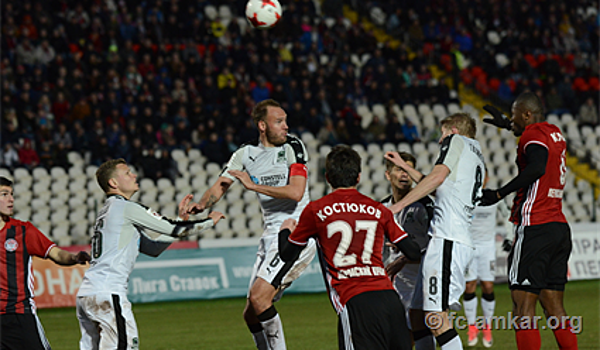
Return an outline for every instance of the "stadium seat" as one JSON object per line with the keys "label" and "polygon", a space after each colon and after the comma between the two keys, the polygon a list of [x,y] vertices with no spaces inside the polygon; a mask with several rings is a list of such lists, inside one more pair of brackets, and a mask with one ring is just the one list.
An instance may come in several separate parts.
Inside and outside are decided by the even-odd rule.
{"label": "stadium seat", "polygon": [[449,103],[447,106],[448,114],[454,114],[460,112],[460,107],[458,104],[454,103]]}
{"label": "stadium seat", "polygon": [[159,191],[160,192],[170,191],[174,190],[174,187],[170,180],[167,178],[162,178],[158,179],[156,184]]}
{"label": "stadium seat", "polygon": [[188,151],[188,159],[191,161],[197,161],[201,159],[202,157],[200,150],[193,148],[189,150]]}
{"label": "stadium seat", "polygon": [[50,176],[48,172],[45,168],[39,167],[37,167],[32,170],[32,176],[33,176],[35,181],[38,181],[42,179],[49,178]]}
{"label": "stadium seat", "polygon": [[213,5],[206,5],[204,9],[204,12],[207,17],[210,21],[214,21],[218,16],[218,12],[217,8]]}
{"label": "stadium seat", "polygon": [[402,152],[413,153],[412,147],[409,143],[405,142],[398,143],[396,151]]}
{"label": "stadium seat", "polygon": [[64,168],[56,166],[55,166],[50,169],[50,177],[51,175],[52,179],[57,180],[63,178],[67,176],[67,174]]}
{"label": "stadium seat", "polygon": [[98,168],[97,166],[93,165],[87,165],[85,169],[85,173],[89,180],[90,179],[96,179],[95,175]]}
{"label": "stadium seat", "polygon": [[[31,217],[32,213],[32,211],[29,207],[24,205],[25,206],[20,206],[21,209],[17,210],[15,210],[14,217],[22,221],[29,221]],[[15,201],[15,205],[16,207],[16,203]]]}
{"label": "stadium seat", "polygon": [[414,124],[418,118],[417,111],[413,104],[405,104],[403,107],[402,111],[405,118],[409,118]]}
{"label": "stadium seat", "polygon": [[[220,165],[216,163],[212,162],[210,162],[206,164],[206,173],[209,175],[219,175],[222,169]],[[213,181],[209,184],[212,185]]]}
{"label": "stadium seat", "polygon": [[38,222],[47,221],[49,220],[50,211],[48,207],[44,208],[39,208],[35,210],[31,218],[31,219],[34,224]]}

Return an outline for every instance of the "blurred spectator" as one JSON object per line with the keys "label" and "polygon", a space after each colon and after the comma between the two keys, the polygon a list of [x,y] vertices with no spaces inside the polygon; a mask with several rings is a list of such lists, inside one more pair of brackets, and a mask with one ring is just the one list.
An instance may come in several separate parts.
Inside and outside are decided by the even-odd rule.
{"label": "blurred spectator", "polygon": [[18,152],[19,156],[19,160],[21,164],[31,170],[32,169],[39,165],[40,161],[38,154],[34,148],[30,139],[24,139],[23,145]]}
{"label": "blurred spectator", "polygon": [[17,167],[21,165],[19,155],[17,151],[14,147],[12,143],[6,143],[3,148],[2,155],[2,162],[0,162],[1,166],[8,169],[12,171]]}
{"label": "blurred spectator", "polygon": [[160,167],[160,162],[157,157],[155,148],[151,145],[147,150],[145,155],[141,158],[140,164],[143,171],[145,177],[149,178],[155,181],[163,174]]}
{"label": "blurred spectator", "polygon": [[594,127],[598,125],[598,106],[595,102],[593,98],[590,97],[586,99],[584,104],[580,107],[579,112],[578,121],[581,126],[585,125]]}
{"label": "blurred spectator", "polygon": [[317,134],[317,138],[321,144],[324,144],[332,146],[339,144],[338,136],[333,123],[330,118],[326,118],[323,125]]}
{"label": "blurred spectator", "polygon": [[386,137],[385,126],[380,120],[378,116],[374,115],[372,120],[366,130],[365,141],[371,143],[369,142],[374,142],[382,144],[386,141]]}
{"label": "blurred spectator", "polygon": [[61,123],[62,124],[58,124],[57,130],[54,134],[53,140],[54,144],[62,144],[65,150],[69,151],[70,150],[71,150],[73,144],[71,134],[69,133],[65,124]]}
{"label": "blurred spectator", "polygon": [[159,160],[159,165],[162,172],[162,176],[166,176],[168,178],[174,183],[176,179],[179,175],[177,162],[172,158],[170,151],[166,149],[162,149]]}
{"label": "blurred spectator", "polygon": [[203,142],[200,147],[203,154],[207,157],[209,162],[214,162],[223,165],[228,159],[229,153],[226,143],[225,145],[216,132],[211,132],[208,137],[208,139]]}
{"label": "blurred spectator", "polygon": [[402,126],[402,132],[406,141],[412,144],[415,142],[420,142],[420,138],[418,130],[415,124],[409,118],[405,118],[405,122]]}

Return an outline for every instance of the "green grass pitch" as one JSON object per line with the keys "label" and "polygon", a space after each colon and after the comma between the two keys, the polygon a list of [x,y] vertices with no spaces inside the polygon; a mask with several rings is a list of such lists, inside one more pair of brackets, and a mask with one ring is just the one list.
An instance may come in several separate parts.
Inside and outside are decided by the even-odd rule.
{"label": "green grass pitch", "polygon": [[[150,350],[238,349],[254,349],[253,342],[241,316],[245,302],[244,298],[143,304],[135,304],[133,307],[140,334],[140,348]],[[299,350],[337,349],[337,318],[325,293],[318,294],[286,295],[276,306],[282,317],[288,349]],[[600,280],[568,283],[566,293],[565,306],[569,315],[582,317],[582,331],[578,336],[579,349],[600,349]],[[80,334],[74,308],[61,309],[45,309],[38,312],[53,350],[77,350]],[[507,315],[511,308],[510,294],[506,285],[497,285],[495,291],[497,303],[495,315]],[[494,334],[494,349],[516,349],[513,330],[496,330]],[[541,330],[542,349],[558,349],[551,330]],[[466,349],[466,330],[459,331]],[[478,346],[470,349],[484,349],[480,342]],[[537,315],[542,315],[540,307]]]}

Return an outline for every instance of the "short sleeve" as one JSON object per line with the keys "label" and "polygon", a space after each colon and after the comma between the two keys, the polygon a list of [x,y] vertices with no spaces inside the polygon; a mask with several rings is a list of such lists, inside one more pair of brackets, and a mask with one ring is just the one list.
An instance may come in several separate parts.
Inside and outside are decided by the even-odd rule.
{"label": "short sleeve", "polygon": [[26,239],[27,249],[30,255],[39,257],[43,258],[47,258],[49,252],[52,247],[57,245],[50,240],[38,229],[34,225],[27,221],[25,229],[25,235]]}
{"label": "short sleeve", "polygon": [[435,164],[442,164],[447,166],[451,172],[453,171],[459,162],[462,153],[465,146],[465,141],[459,136],[454,134],[446,137],[442,142],[440,150],[440,154]]}
{"label": "short sleeve", "polygon": [[549,135],[546,135],[540,128],[536,127],[537,125],[533,123],[533,127],[527,130],[522,134],[522,138],[520,141],[523,146],[523,150],[526,154],[526,150],[529,145],[539,145],[547,149],[548,149],[548,139]]}
{"label": "short sleeve", "polygon": [[286,147],[286,155],[290,166],[293,164],[297,163],[305,165],[308,161],[308,153],[304,145],[301,140],[297,138],[292,136],[288,136],[287,145],[290,147]]}
{"label": "short sleeve", "polygon": [[312,203],[309,203],[302,212],[299,219],[298,224],[296,228],[289,237],[288,239],[291,243],[304,246],[308,243],[309,238],[313,236],[317,233],[317,229],[315,220],[315,216],[312,209]]}
{"label": "short sleeve", "polygon": [[243,162],[243,158],[246,147],[241,147],[233,153],[230,159],[221,172],[220,176],[225,177],[234,181],[238,180],[233,176],[228,173],[229,170],[237,170],[241,171],[244,169]]}
{"label": "short sleeve", "polygon": [[380,204],[380,209],[382,213],[382,217],[381,222],[383,225],[388,239],[393,243],[397,243],[408,236],[407,234],[397,221],[395,220],[393,215],[391,211],[386,207]]}

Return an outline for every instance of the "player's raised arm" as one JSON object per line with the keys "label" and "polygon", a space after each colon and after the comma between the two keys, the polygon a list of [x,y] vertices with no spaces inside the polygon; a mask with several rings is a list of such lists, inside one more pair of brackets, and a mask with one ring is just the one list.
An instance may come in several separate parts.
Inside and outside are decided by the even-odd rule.
{"label": "player's raised arm", "polygon": [[390,161],[403,170],[411,177],[411,179],[417,183],[418,183],[426,176],[417,170],[405,161],[402,158],[398,152],[385,152],[384,158]]}
{"label": "player's raised arm", "polygon": [[292,165],[290,170],[291,174],[289,184],[284,186],[276,186],[262,185],[254,183],[246,172],[242,171],[230,170],[229,173],[236,178],[243,184],[245,188],[271,197],[283,199],[289,199],[299,202],[302,198],[305,191],[307,179],[307,170],[305,165],[296,163]]}
{"label": "player's raised arm", "polygon": [[393,213],[397,213],[410,204],[420,199],[436,190],[444,181],[450,172],[450,170],[445,164],[436,164],[431,173],[422,179],[422,181],[414,188],[400,201],[396,203],[389,208]]}
{"label": "player's raised arm", "polygon": [[151,209],[143,206],[137,203],[130,202],[125,206],[124,213],[125,219],[131,221],[134,225],[145,229],[149,229],[157,232],[161,234],[168,235],[172,237],[183,237],[188,235],[192,231],[200,231],[214,226],[220,219],[224,217],[222,213],[216,212],[207,218],[199,220],[176,220],[170,219],[157,213]]}

